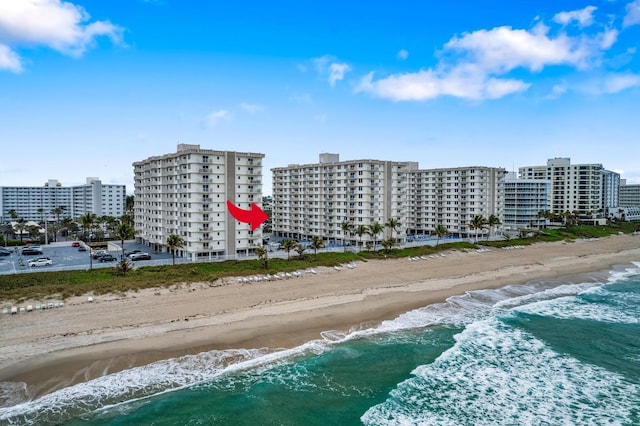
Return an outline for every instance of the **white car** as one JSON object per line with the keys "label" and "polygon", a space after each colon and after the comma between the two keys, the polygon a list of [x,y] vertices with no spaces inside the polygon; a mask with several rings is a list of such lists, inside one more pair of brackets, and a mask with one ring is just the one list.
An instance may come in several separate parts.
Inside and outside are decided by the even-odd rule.
{"label": "white car", "polygon": [[46,257],[39,257],[41,258],[34,259],[29,261],[28,264],[30,267],[39,266],[45,266],[52,265],[52,263],[53,263],[51,259]]}

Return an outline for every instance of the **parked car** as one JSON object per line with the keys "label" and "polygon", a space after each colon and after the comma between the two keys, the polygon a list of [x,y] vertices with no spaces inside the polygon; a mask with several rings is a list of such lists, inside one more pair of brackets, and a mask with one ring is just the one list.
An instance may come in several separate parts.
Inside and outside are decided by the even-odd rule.
{"label": "parked car", "polygon": [[92,255],[93,259],[99,259],[103,256],[109,254],[106,250],[96,250]]}
{"label": "parked car", "polygon": [[21,250],[22,255],[42,255],[43,253],[42,249],[40,247],[30,246],[32,247],[26,247]]}
{"label": "parked car", "polygon": [[87,248],[86,247],[81,245],[81,246],[78,247],[78,251],[85,252],[83,251],[87,251]]}
{"label": "parked car", "polygon": [[139,253],[134,253],[129,256],[129,259],[133,261],[142,260],[149,260],[152,258],[151,257],[148,253],[142,252],[137,252]]}
{"label": "parked car", "polygon": [[117,258],[111,254],[107,253],[99,257],[100,262],[106,262],[117,261]]}
{"label": "parked car", "polygon": [[80,242],[76,241],[73,241],[71,245],[73,247],[80,247]]}
{"label": "parked car", "polygon": [[129,257],[130,255],[138,253],[140,253],[143,251],[136,249],[133,250],[125,252],[125,256]]}
{"label": "parked car", "polygon": [[10,256],[12,252],[9,250],[3,249],[5,248],[0,248],[0,256]]}
{"label": "parked car", "polygon": [[53,263],[51,259],[47,257],[41,257],[29,261],[27,265],[31,267],[40,266],[45,266],[52,265]]}

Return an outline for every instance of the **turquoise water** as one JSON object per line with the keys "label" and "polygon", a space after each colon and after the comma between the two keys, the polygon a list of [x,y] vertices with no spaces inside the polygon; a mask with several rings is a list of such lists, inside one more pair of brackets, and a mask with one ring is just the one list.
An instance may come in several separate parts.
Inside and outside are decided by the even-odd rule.
{"label": "turquoise water", "polygon": [[[439,304],[409,312],[376,328],[348,333],[326,332],[322,339],[285,351],[251,350],[216,351],[164,361],[107,376],[10,407],[0,408],[0,424],[141,425],[361,425],[411,425],[582,424],[640,425],[640,264],[610,272],[609,280],[566,284],[548,282],[471,292]],[[18,389],[20,384],[5,384],[5,390]]]}

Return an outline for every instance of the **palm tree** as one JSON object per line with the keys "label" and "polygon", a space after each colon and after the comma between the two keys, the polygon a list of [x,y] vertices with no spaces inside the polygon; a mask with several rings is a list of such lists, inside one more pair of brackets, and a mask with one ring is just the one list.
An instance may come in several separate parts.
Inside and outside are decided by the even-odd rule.
{"label": "palm tree", "polygon": [[25,229],[28,233],[30,237],[32,240],[39,239],[41,227],[38,225],[27,225]]}
{"label": "palm tree", "polygon": [[124,261],[124,244],[125,240],[131,239],[135,236],[136,232],[134,228],[130,225],[126,223],[121,223],[117,228],[114,237],[121,241],[122,255],[121,257]]}
{"label": "palm tree", "polygon": [[477,243],[477,238],[479,228],[480,229],[484,229],[485,224],[486,226],[487,220],[481,215],[475,215],[471,222],[470,221],[469,226],[470,228],[475,230],[475,243]]}
{"label": "palm tree", "polygon": [[293,240],[289,239],[284,239],[286,240],[282,240],[280,244],[282,248],[286,251],[287,255],[287,259],[289,262],[290,258],[290,251],[295,249],[297,245],[297,242]]}
{"label": "palm tree", "polygon": [[360,242],[360,250],[362,250],[362,236],[367,233],[368,228],[364,225],[358,225],[355,230],[355,234],[359,236]]}
{"label": "palm tree", "polygon": [[306,247],[301,244],[295,243],[294,249],[297,253],[300,259],[303,259],[304,257],[304,252],[306,251],[307,247]]}
{"label": "palm tree", "polygon": [[5,247],[7,246],[8,236],[13,233],[13,227],[8,223],[0,225],[0,229],[4,237],[4,241]]}
{"label": "palm tree", "polygon": [[311,242],[310,246],[314,251],[314,255],[317,255],[317,250],[324,247],[324,242],[321,237],[315,236],[313,236]]}
{"label": "palm tree", "polygon": [[389,252],[395,243],[395,241],[393,238],[389,238],[382,241],[381,244],[382,245],[385,252]]}
{"label": "palm tree", "polygon": [[486,222],[486,223],[489,227],[489,232],[487,237],[487,241],[491,235],[492,228],[495,226],[501,225],[501,221],[500,221],[499,217],[494,214],[491,214],[488,218]]}
{"label": "palm tree", "polygon": [[346,252],[347,243],[346,241],[346,237],[350,235],[353,230],[353,223],[345,220],[341,224],[341,229],[343,233],[343,240],[344,252]]}
{"label": "palm tree", "polygon": [[387,221],[384,226],[390,228],[391,232],[391,237],[395,239],[394,233],[396,232],[398,227],[400,226],[400,222],[396,219],[391,217]]}
{"label": "palm tree", "polygon": [[259,246],[255,248],[255,253],[258,257],[259,260],[263,262],[265,269],[268,269],[268,251],[265,247],[261,246]]}
{"label": "palm tree", "polygon": [[14,209],[11,209],[7,212],[14,221],[18,219],[19,215],[18,214]]}
{"label": "palm tree", "polygon": [[171,250],[172,254],[173,265],[175,265],[175,253],[178,248],[184,247],[185,243],[185,241],[179,235],[175,234],[170,234],[167,239],[166,246]]}
{"label": "palm tree", "polygon": [[[60,215],[65,211],[66,207],[64,206],[58,206],[51,210],[51,213],[55,215],[56,219],[56,223],[57,227],[54,229],[59,229],[60,219]],[[57,242],[57,232],[55,232],[54,235],[54,241]]]}
{"label": "palm tree", "polygon": [[[63,235],[68,235],[68,232],[74,228],[75,224],[75,223],[71,217],[66,217],[60,220],[60,230],[63,231]],[[77,225],[76,228],[77,230]]]}
{"label": "palm tree", "polygon": [[120,218],[120,222],[123,223],[127,223],[131,225],[132,226],[134,226],[134,219],[133,215],[127,213],[127,214],[121,216]]}
{"label": "palm tree", "polygon": [[20,240],[22,244],[23,238],[23,232],[27,226],[26,224],[26,220],[23,218],[18,218],[15,227],[17,231],[18,231],[20,235]]}
{"label": "palm tree", "polygon": [[436,248],[439,244],[439,240],[444,236],[448,234],[448,230],[447,227],[442,224],[437,224],[434,230],[437,236],[437,241]]}
{"label": "palm tree", "polygon": [[90,230],[95,220],[96,216],[94,213],[88,212],[84,215],[81,215],[78,219],[78,223],[80,223],[83,228],[85,240],[87,239],[87,230]]}
{"label": "palm tree", "polygon": [[380,225],[377,221],[368,226],[369,230],[368,229],[369,234],[373,237],[374,241],[374,251],[376,245],[377,239],[377,235],[381,233],[384,229],[382,225]]}

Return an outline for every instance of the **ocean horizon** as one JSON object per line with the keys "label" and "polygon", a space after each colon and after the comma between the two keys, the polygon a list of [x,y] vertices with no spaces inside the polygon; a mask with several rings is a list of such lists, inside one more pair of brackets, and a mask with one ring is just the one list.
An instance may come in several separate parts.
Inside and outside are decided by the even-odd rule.
{"label": "ocean horizon", "polygon": [[161,361],[104,376],[28,400],[24,383],[0,383],[0,396],[5,403],[0,409],[0,424],[131,425],[224,424],[339,425],[403,425],[588,424],[633,425],[640,423],[640,262],[613,268],[608,274],[598,273],[469,292],[451,297],[445,302],[413,310],[372,328],[358,328],[346,333],[327,330],[320,338],[291,349],[250,349],[216,350]]}

